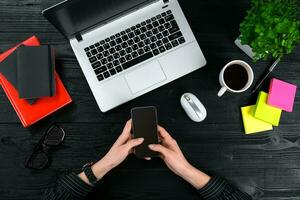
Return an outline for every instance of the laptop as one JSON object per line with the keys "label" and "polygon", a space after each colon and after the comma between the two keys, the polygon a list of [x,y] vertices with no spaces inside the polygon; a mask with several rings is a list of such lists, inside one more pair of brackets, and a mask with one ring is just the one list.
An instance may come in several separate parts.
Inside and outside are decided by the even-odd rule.
{"label": "laptop", "polygon": [[68,39],[100,109],[102,112],[106,112],[120,105],[194,71],[206,65],[206,61],[191,29],[177,0],[66,0],[43,11],[43,15]]}

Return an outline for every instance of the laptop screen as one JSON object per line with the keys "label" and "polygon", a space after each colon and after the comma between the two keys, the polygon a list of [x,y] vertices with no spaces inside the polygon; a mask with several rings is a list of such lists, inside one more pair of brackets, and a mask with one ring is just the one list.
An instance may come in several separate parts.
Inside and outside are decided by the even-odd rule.
{"label": "laptop screen", "polygon": [[134,8],[144,4],[145,3],[153,1],[154,0],[69,0],[61,3],[57,5],[43,11],[43,15],[63,34],[68,38],[75,35],[77,33],[85,30],[105,21],[117,16],[118,15],[123,12],[129,11]]}

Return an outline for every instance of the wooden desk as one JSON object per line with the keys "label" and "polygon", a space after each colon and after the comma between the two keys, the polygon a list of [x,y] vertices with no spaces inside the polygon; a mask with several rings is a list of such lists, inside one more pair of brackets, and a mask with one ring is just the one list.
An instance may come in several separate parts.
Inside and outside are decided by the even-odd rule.
{"label": "wooden desk", "polygon": [[[67,169],[79,168],[86,162],[100,158],[109,148],[119,134],[125,122],[130,116],[130,109],[135,106],[154,105],[158,107],[159,123],[168,129],[178,141],[188,159],[199,168],[224,177],[238,185],[249,193],[261,199],[269,200],[288,199],[300,199],[300,97],[298,92],[296,100],[294,113],[283,113],[280,126],[269,132],[252,135],[244,135],[239,106],[255,102],[255,96],[251,98],[250,90],[241,95],[227,94],[219,100],[216,95],[219,89],[218,76],[220,70],[228,62],[234,59],[242,59],[252,64],[256,81],[271,62],[260,62],[254,63],[233,44],[234,39],[239,35],[239,25],[249,7],[249,1],[224,1],[212,0],[208,1],[192,0],[180,1],[200,45],[208,61],[208,65],[204,68],[115,109],[105,114],[100,112],[86,81],[67,40],[46,21],[41,14],[41,10],[58,2],[58,0],[0,0],[0,53],[8,48],[34,34],[38,36],[43,44],[53,44],[57,52],[57,70],[75,102],[28,129],[24,129],[2,89],[0,91],[0,200],[32,200],[39,199],[43,190],[53,183],[58,175]],[[126,162],[107,176],[105,187],[99,190],[100,196],[104,196],[108,199],[197,199],[197,194],[189,185],[171,173],[160,160],[149,162],[129,158]],[[66,129],[67,134],[64,146],[50,153],[53,160],[51,167],[42,171],[32,171],[23,167],[23,161],[26,155],[37,142],[46,128],[51,122],[56,122]],[[207,108],[208,116],[204,122],[197,124],[188,119],[179,103],[180,96],[187,91],[196,94]],[[277,77],[300,86],[300,48],[298,47],[293,54],[285,57],[274,73]]]}

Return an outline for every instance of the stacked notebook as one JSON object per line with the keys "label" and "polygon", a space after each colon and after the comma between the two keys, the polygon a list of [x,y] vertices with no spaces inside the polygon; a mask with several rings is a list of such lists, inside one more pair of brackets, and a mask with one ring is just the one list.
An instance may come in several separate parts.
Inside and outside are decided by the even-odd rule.
{"label": "stacked notebook", "polygon": [[274,77],[271,81],[269,89],[269,93],[267,93],[262,91],[260,92],[257,100],[256,105],[247,106],[241,108],[241,111],[244,125],[245,133],[248,134],[265,131],[272,130],[274,126],[279,126],[280,119],[281,117],[282,111],[292,112],[297,88],[298,87],[294,85],[275,78]]}
{"label": "stacked notebook", "polygon": [[[0,82],[5,92],[19,117],[24,127],[28,127],[33,124],[56,111],[66,105],[72,102],[72,100],[59,77],[54,69],[54,63],[51,47],[47,46],[41,46],[41,48],[37,48],[40,44],[39,39],[33,36],[2,54],[0,54],[0,65],[2,73],[0,75]],[[35,47],[34,50],[27,47]],[[32,59],[27,59],[29,55]],[[50,63],[52,67],[47,67]],[[46,56],[43,58],[38,56]],[[36,62],[40,62],[38,66]],[[50,52],[48,54],[44,52]]]}

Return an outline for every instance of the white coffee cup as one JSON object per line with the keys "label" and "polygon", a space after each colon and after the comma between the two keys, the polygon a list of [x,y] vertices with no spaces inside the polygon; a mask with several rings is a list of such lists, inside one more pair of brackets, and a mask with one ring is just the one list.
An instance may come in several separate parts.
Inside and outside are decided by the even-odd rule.
{"label": "white coffee cup", "polygon": [[[227,91],[235,93],[241,93],[249,89],[253,82],[254,78],[253,70],[252,69],[249,64],[243,61],[239,60],[234,60],[225,65],[221,71],[219,77],[219,81],[222,87],[218,93],[219,98],[220,97]],[[248,81],[247,82],[243,88],[239,90],[235,90],[231,88],[225,83],[224,78],[224,73],[229,66],[233,66],[231,65],[238,65],[244,67],[244,68],[247,72],[248,77]]]}

